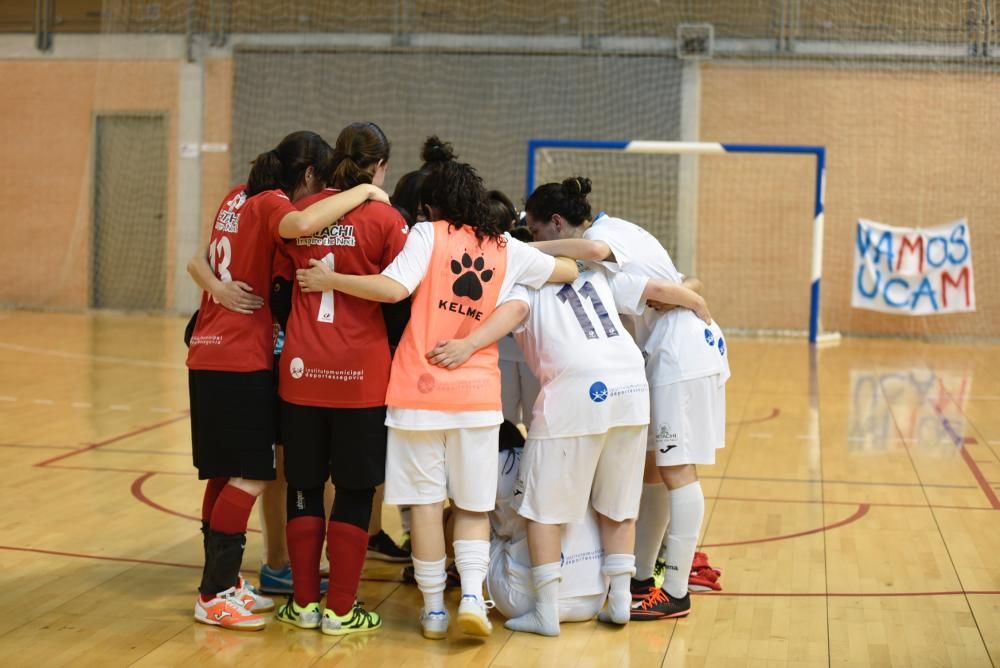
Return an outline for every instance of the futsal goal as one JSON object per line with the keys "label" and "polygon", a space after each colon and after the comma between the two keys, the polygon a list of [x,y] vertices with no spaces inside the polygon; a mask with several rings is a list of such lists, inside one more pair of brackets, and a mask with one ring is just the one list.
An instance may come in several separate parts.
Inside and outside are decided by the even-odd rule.
{"label": "futsal goal", "polygon": [[[769,335],[806,335],[811,343],[836,341],[840,334],[822,330],[821,307],[824,229],[825,151],[824,146],[668,141],[616,141],[538,138],[527,142],[526,197],[540,184],[578,175],[590,177],[594,188],[590,198],[595,214],[600,210],[646,227],[664,244],[683,273],[698,276],[705,285],[706,295],[713,314],[728,331]],[[725,159],[699,160],[720,155]]]}

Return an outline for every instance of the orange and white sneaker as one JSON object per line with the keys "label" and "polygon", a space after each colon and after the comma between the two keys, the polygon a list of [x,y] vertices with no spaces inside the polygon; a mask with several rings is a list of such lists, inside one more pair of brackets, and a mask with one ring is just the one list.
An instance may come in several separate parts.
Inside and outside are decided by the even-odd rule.
{"label": "orange and white sneaker", "polygon": [[253,613],[262,613],[274,610],[275,606],[273,599],[264,596],[258,593],[257,589],[245,580],[242,576],[238,576],[236,588],[236,596],[240,601],[244,608]]}
{"label": "orange and white sneaker", "polygon": [[202,601],[201,596],[197,598],[194,613],[195,620],[201,623],[218,626],[228,629],[250,631],[262,630],[266,624],[264,618],[249,611],[243,606],[237,596],[238,590],[234,587],[218,594],[208,602]]}

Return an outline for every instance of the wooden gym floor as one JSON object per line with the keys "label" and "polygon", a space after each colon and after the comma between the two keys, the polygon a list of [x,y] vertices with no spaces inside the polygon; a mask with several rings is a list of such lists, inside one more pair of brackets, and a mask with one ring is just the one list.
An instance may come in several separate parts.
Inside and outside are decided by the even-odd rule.
{"label": "wooden gym floor", "polygon": [[[692,614],[682,621],[634,623],[622,630],[591,623],[564,625],[560,639],[509,633],[495,615],[495,632],[485,643],[453,635],[445,642],[425,641],[417,632],[418,591],[398,582],[398,566],[369,563],[360,598],[384,615],[384,628],[376,634],[339,640],[273,623],[262,633],[243,634],[197,625],[191,615],[200,566],[201,539],[196,519],[202,490],[190,465],[182,318],[0,312],[0,442],[7,482],[0,490],[0,666],[170,665],[565,666],[988,666],[1000,664],[1000,346],[848,339],[815,355],[803,341],[731,339],[733,377],[729,384],[727,445],[716,465],[700,469],[707,500],[701,547],[723,571],[723,593],[695,596]],[[262,553],[259,533],[250,534],[245,565],[252,579]],[[398,513],[386,508],[386,527],[398,537]]]}

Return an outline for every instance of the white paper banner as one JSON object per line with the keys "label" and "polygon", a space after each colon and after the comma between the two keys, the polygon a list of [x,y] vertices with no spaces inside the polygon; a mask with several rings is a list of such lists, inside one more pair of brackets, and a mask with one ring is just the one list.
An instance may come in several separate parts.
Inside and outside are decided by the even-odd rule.
{"label": "white paper banner", "polygon": [[923,315],[975,311],[974,279],[969,228],[965,219],[930,228],[898,228],[860,218],[856,230],[852,299],[852,307],[904,315]]}

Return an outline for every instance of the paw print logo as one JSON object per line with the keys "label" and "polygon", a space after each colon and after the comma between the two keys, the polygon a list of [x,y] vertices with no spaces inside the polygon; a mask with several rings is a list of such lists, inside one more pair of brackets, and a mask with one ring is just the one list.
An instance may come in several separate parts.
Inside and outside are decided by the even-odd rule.
{"label": "paw print logo", "polygon": [[483,288],[482,284],[490,281],[494,274],[492,269],[484,270],[485,264],[484,257],[480,256],[474,260],[466,251],[461,258],[461,262],[451,259],[451,270],[453,274],[458,275],[452,286],[453,292],[457,297],[467,297],[475,302],[483,297]]}

